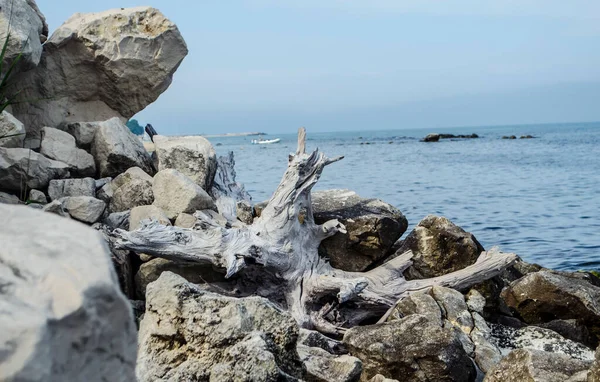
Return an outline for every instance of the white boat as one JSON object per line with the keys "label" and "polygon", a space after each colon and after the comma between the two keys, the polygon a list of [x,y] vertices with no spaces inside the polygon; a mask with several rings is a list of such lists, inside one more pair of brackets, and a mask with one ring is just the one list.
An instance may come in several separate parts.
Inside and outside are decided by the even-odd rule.
{"label": "white boat", "polygon": [[281,139],[280,138],[276,138],[274,139],[267,140],[259,139],[255,139],[251,141],[253,145],[254,144],[272,144],[280,142]]}

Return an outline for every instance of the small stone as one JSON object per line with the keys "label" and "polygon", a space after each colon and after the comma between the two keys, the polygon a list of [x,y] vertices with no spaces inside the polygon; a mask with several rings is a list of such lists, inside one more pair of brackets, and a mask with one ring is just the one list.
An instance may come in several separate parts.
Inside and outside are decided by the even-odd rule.
{"label": "small stone", "polygon": [[93,156],[84,150],[80,149],[76,147],[75,138],[66,132],[45,126],[42,130],[41,153],[49,158],[63,162],[67,164],[72,175],[78,177],[95,176],[96,171],[96,167]]}
{"label": "small stone", "polygon": [[45,194],[42,192],[38,190],[34,189],[30,190],[28,201],[32,203],[45,204],[47,203],[47,199]]}
{"label": "small stone", "polygon": [[95,198],[87,196],[73,196],[59,199],[62,204],[64,209],[68,212],[71,217],[85,223],[92,224],[98,221],[104,212],[106,206],[104,202]]}
{"label": "small stone", "polygon": [[0,203],[7,204],[22,204],[18,196],[3,192],[0,192]]}
{"label": "small stone", "polygon": [[466,301],[468,308],[471,312],[476,312],[482,314],[486,304],[486,300],[476,289],[471,289],[468,293],[466,297]]}
{"label": "small stone", "polygon": [[193,215],[185,213],[181,213],[179,214],[178,214],[174,224],[175,226],[183,228],[193,228],[197,220]]}
{"label": "small stone", "polygon": [[152,188],[154,193],[154,205],[162,209],[170,219],[174,219],[179,213],[193,213],[198,210],[209,209],[217,210],[211,197],[199,186],[183,174],[176,170],[170,169],[160,171],[155,175]]}
{"label": "small stone", "polygon": [[161,225],[171,226],[171,223],[169,219],[161,209],[153,205],[142,206],[134,207],[131,211],[129,221],[129,230],[131,231],[135,230],[140,227],[141,221],[149,219],[158,221]]}

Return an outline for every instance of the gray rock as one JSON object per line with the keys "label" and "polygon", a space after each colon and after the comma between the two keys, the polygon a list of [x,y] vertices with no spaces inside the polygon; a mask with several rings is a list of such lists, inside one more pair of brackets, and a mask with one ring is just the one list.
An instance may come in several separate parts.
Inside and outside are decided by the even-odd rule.
{"label": "gray rock", "polygon": [[300,328],[298,340],[298,345],[303,345],[309,347],[317,347],[322,349],[326,351],[331,354],[337,355],[341,355],[349,353],[346,346],[341,342],[326,336],[317,331]]}
{"label": "gray rock", "polygon": [[70,215],[68,213],[65,209],[61,201],[59,200],[54,200],[44,206],[42,210],[45,212],[52,213],[62,217],[70,219]]}
{"label": "gray rock", "polygon": [[193,213],[198,210],[209,209],[216,209],[214,202],[210,196],[198,185],[185,175],[176,170],[170,169],[158,171],[153,180],[154,205],[162,209],[170,219],[174,219],[179,213]]}
{"label": "gray rock", "polygon": [[96,122],[82,122],[64,123],[59,127],[63,130],[67,132],[75,138],[77,147],[84,149],[89,150],[94,139],[94,136],[96,131],[102,122],[94,121]]}
{"label": "gray rock", "polygon": [[96,191],[100,190],[100,189],[113,180],[112,177],[104,177],[106,178],[96,179],[95,181],[95,185]]}
{"label": "gray rock", "polygon": [[443,326],[442,314],[439,306],[435,299],[431,295],[429,290],[424,292],[413,293],[399,300],[396,304],[392,313],[388,318],[388,322],[395,320],[397,320],[410,315],[417,314],[427,316],[431,322],[439,326]]}
{"label": "gray rock", "polygon": [[452,289],[439,286],[433,286],[431,292],[433,297],[441,308],[443,316],[453,325],[462,330],[465,334],[469,335],[473,328],[473,320],[469,311],[463,295],[459,292]]}
{"label": "gray rock", "polygon": [[108,226],[113,229],[120,229],[129,230],[129,225],[130,211],[122,211],[124,212],[113,213],[109,214],[102,222],[104,224]]}
{"label": "gray rock", "polygon": [[496,345],[493,339],[491,329],[481,315],[477,312],[473,312],[472,315],[474,323],[474,327],[470,334],[470,339],[475,347],[473,357],[474,360],[480,369],[485,373],[492,369],[502,358],[502,354],[500,350]]}
{"label": "gray rock", "polygon": [[74,196],[83,196],[94,197],[96,196],[95,187],[95,182],[93,178],[82,178],[78,179],[69,179],[53,180],[49,181],[48,192],[51,201],[65,197]]}
{"label": "gray rock", "polygon": [[42,192],[38,190],[32,189],[31,191],[30,189],[28,200],[32,203],[44,204],[48,203],[46,195]]}
{"label": "gray rock", "polygon": [[545,323],[537,324],[536,326],[554,331],[564,337],[573,341],[578,342],[592,348],[594,347],[597,341],[590,333],[587,327],[580,321],[573,319],[566,320],[558,319]]}
{"label": "gray rock", "polygon": [[600,382],[600,345],[596,350],[595,355],[595,359],[587,375],[587,382]]}
{"label": "gray rock", "polygon": [[344,336],[344,342],[348,347],[351,355],[359,358],[363,363],[363,369],[362,380],[368,380],[379,374],[406,382],[419,381],[475,381],[476,372],[472,362],[464,350],[454,331],[437,325],[431,322],[427,316],[419,315],[411,315],[404,318],[383,324],[355,327],[348,330]]}
{"label": "gray rock", "polygon": [[521,382],[525,381],[538,382],[565,382],[570,378],[579,373],[587,369],[590,363],[572,359],[562,354],[532,350],[519,349],[512,352],[507,356],[486,375],[484,382]]}
{"label": "gray rock", "polygon": [[78,177],[95,176],[96,168],[92,155],[85,151],[76,147],[75,141],[74,137],[60,130],[48,127],[44,127],[41,131],[42,136],[40,152],[46,157],[66,163],[69,167],[72,176]]}
{"label": "gray rock", "polygon": [[185,213],[181,213],[179,214],[178,214],[174,224],[175,226],[183,228],[193,228],[197,220],[193,215]]}
{"label": "gray rock", "polygon": [[306,367],[307,376],[305,379],[313,381],[326,382],[357,382],[360,378],[362,370],[362,363],[358,358],[347,355],[335,356],[320,348],[316,347],[310,347],[299,345],[297,349],[299,357]]}
{"label": "gray rock", "polygon": [[108,205],[110,205],[114,193],[112,188],[111,183],[108,183],[104,185],[98,190],[97,189],[96,196],[97,198],[103,201]]}
{"label": "gray rock", "polygon": [[151,205],[154,200],[154,196],[152,187],[153,181],[152,177],[138,167],[133,167],[118,176],[111,182],[110,187],[112,194],[110,198],[110,212],[119,212],[131,209],[138,206],[142,206]]}
{"label": "gray rock", "polygon": [[369,380],[369,382],[399,382],[399,381],[395,379],[391,379],[387,378],[380,374],[378,374]]}
{"label": "gray rock", "polygon": [[138,355],[136,374],[140,382],[162,380],[267,381],[288,380],[302,377],[302,368],[295,349],[298,332],[297,323],[288,313],[280,310],[269,301],[261,297],[231,298],[204,291],[171,272],[165,272],[153,283],[148,286],[146,296],[147,310],[140,325]]}
{"label": "gray rock", "polygon": [[425,142],[438,142],[440,139],[440,134],[432,133],[430,134],[429,134],[425,137],[424,137],[422,141]]}
{"label": "gray rock", "polygon": [[129,221],[129,230],[132,231],[139,228],[141,221],[148,219],[155,220],[164,225],[170,226],[172,225],[170,221],[163,211],[159,208],[150,204],[145,206],[140,206],[134,207],[131,211]]}
{"label": "gray rock", "polygon": [[476,313],[482,314],[486,304],[486,300],[481,293],[474,289],[471,289],[468,293],[466,297],[466,302],[469,310],[473,312],[478,312]]}
{"label": "gray rock", "polygon": [[252,207],[248,201],[242,200],[243,201],[238,201],[236,204],[236,215],[239,220],[244,223],[249,225],[252,224],[253,220],[253,216]]}
{"label": "gray rock", "polygon": [[216,154],[214,149],[210,142],[204,138],[199,136],[175,137],[168,137],[159,135],[154,137],[153,141],[158,159],[158,170],[173,169],[178,171],[190,178],[193,182],[197,184],[205,191],[209,191],[212,185],[217,166]]}
{"label": "gray rock", "polygon": [[21,53],[21,58],[16,70],[25,70],[33,68],[39,63],[42,52],[42,44],[47,36],[48,30],[44,17],[40,13],[34,0],[0,0],[0,6],[3,12],[0,12],[0,29],[3,33],[2,40],[2,45],[6,37],[6,31],[10,33],[9,41],[4,59],[4,65],[9,65]]}
{"label": "gray rock", "polygon": [[96,164],[100,177],[115,177],[132,167],[138,167],[147,173],[153,173],[152,165],[150,157],[144,148],[142,142],[134,135],[130,131],[121,120],[117,118],[113,118],[99,124],[96,130],[91,150],[96,162]]}
{"label": "gray rock", "polygon": [[154,258],[143,262],[135,276],[135,285],[137,296],[141,299],[145,298],[147,286],[158,279],[163,272],[171,272],[180,276],[191,283],[198,284],[202,284],[206,282],[212,283],[225,281],[224,275],[214,271],[211,265],[194,263],[189,263],[175,262],[170,260],[159,258]]}
{"label": "gray rock", "polygon": [[44,156],[29,149],[19,148],[4,148],[0,147],[0,183],[5,190],[20,191],[25,188],[25,182],[29,188],[42,189],[48,187],[49,180],[65,178],[69,176],[68,164],[61,162],[49,159]]}
{"label": "gray rock", "polygon": [[92,224],[96,222],[101,218],[106,206],[104,202],[95,198],[87,196],[73,196],[62,198],[58,200],[71,217],[85,223]]}
{"label": "gray rock", "polygon": [[532,324],[538,324],[552,321],[557,319],[568,320],[573,319],[585,325],[596,340],[596,345],[600,335],[600,288],[595,286],[584,280],[548,271],[541,271],[529,274],[522,278],[511,283],[502,293],[502,297],[507,306],[527,323]]}
{"label": "gray rock", "polygon": [[[37,68],[22,74],[16,79],[23,87],[23,99],[36,99],[35,103],[26,103],[15,105],[13,114],[24,123],[30,136],[39,136],[39,129],[44,126],[61,126],[74,122],[103,121],[117,116],[124,122],[158,98],[170,85],[173,74],[187,53],[187,47],[176,26],[157,10],[149,7],[138,7],[86,14],[76,13],[58,28],[45,44],[41,60]],[[129,163],[126,168],[134,165]]]}
{"label": "gray rock", "polygon": [[392,259],[409,250],[413,252],[413,264],[405,273],[408,279],[418,279],[436,277],[462,269],[474,263],[484,249],[474,236],[450,222],[447,218],[429,215],[420,222],[404,241]]}
{"label": "gray rock", "polygon": [[7,204],[22,204],[18,196],[3,192],[0,192],[0,203]]}
{"label": "gray rock", "polygon": [[362,271],[378,260],[383,258],[402,234],[406,231],[408,224],[407,220],[398,209],[380,200],[362,198],[352,191],[346,190],[328,190],[312,192],[313,211],[316,223],[321,224],[332,219],[337,219],[346,226],[347,234],[338,234],[323,241],[320,247],[320,253],[329,258],[332,265],[337,268],[349,271]]}
{"label": "gray rock", "polygon": [[12,223],[0,229],[0,277],[2,284],[0,305],[0,381],[133,381],[136,355],[136,330],[129,304],[120,291],[104,239],[95,231],[79,223],[57,217],[23,206],[0,205],[0,216]]}
{"label": "gray rock", "polygon": [[15,148],[19,148],[23,147],[23,143],[25,138],[26,131],[25,130],[24,125],[11,114],[6,111],[2,111],[0,115],[0,147]]}

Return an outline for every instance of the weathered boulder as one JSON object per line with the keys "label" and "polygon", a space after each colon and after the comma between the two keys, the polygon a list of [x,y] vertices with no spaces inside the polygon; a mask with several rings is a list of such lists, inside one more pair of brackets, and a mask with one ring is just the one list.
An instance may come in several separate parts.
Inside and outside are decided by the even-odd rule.
{"label": "weathered boulder", "polygon": [[209,209],[216,209],[214,202],[207,192],[189,178],[177,170],[171,169],[167,169],[158,172],[154,177],[153,181],[154,205],[162,209],[170,219],[173,219],[181,213],[193,213],[198,210]]}
{"label": "weathered boulder", "polygon": [[188,51],[185,43],[176,26],[157,10],[149,7],[108,10],[104,12],[83,14],[76,13],[58,28],[44,46],[41,60],[37,68],[22,74],[17,78],[23,89],[22,98],[39,100],[32,104],[26,103],[15,105],[13,114],[27,126],[29,136],[39,136],[39,129],[44,126],[58,126],[73,122],[102,121],[116,116],[125,121],[154,101],[171,83],[173,74]]}
{"label": "weathered boulder", "polygon": [[197,220],[193,215],[185,213],[181,213],[179,214],[178,214],[176,219],[174,223],[175,226],[183,228],[193,228]]}
{"label": "weathered boulder", "polygon": [[136,373],[139,381],[176,380],[203,380],[226,381],[234,380],[255,381],[275,381],[302,377],[302,368],[296,352],[298,329],[296,322],[288,313],[280,310],[269,301],[261,297],[232,298],[205,291],[170,272],[165,272],[153,283],[148,286],[146,296],[146,312],[140,325],[138,355]]}
{"label": "weathered boulder", "polygon": [[139,228],[141,221],[147,219],[156,220],[160,223],[164,225],[170,226],[172,225],[170,221],[163,211],[159,208],[153,205],[147,205],[143,206],[138,206],[131,209],[129,220],[129,230],[132,231]]}
{"label": "weathered boulder", "polygon": [[538,382],[566,382],[572,377],[586,370],[590,363],[573,359],[562,354],[533,350],[519,349],[512,352],[493,368],[485,377],[484,382],[521,382],[525,381]]}
{"label": "weathered boulder", "polygon": [[317,224],[321,224],[332,219],[337,219],[346,226],[347,234],[338,234],[323,241],[320,247],[320,253],[329,258],[332,265],[337,268],[349,271],[362,271],[378,260],[384,257],[399,237],[406,231],[408,224],[407,220],[398,209],[378,199],[368,199],[362,198],[352,191],[346,190],[328,190],[312,192],[312,200],[314,217]]}
{"label": "weathered boulder", "polygon": [[216,272],[211,265],[204,264],[175,262],[170,260],[159,258],[154,258],[141,265],[135,276],[135,285],[137,296],[141,299],[145,298],[147,286],[158,279],[163,272],[172,272],[182,277],[189,282],[196,284],[219,282],[225,281],[224,275]]}
{"label": "weathered boulder", "polygon": [[85,223],[92,224],[96,222],[101,218],[106,206],[104,202],[95,198],[87,196],[73,196],[62,198],[58,200],[62,205],[65,211],[73,218]]}
{"label": "weathered boulder", "polygon": [[596,349],[595,358],[595,359],[587,375],[587,382],[600,382],[600,346]]}
{"label": "weathered boulder", "polygon": [[123,122],[117,118],[113,118],[99,124],[95,132],[91,150],[96,162],[96,166],[100,177],[115,177],[132,167],[138,167],[147,173],[153,173],[152,163],[149,155],[145,150],[141,141],[134,135],[130,131]]}
{"label": "weathered boulder", "polygon": [[50,180],[55,179],[65,178],[69,176],[69,166],[62,162],[49,159],[42,155],[29,149],[19,148],[4,148],[0,147],[0,184],[2,189],[15,191],[19,191],[25,188],[25,184],[28,188],[43,189],[47,187]]}
{"label": "weathered boulder", "polygon": [[23,124],[18,120],[11,114],[6,111],[2,111],[0,115],[0,147],[15,148],[22,148],[25,137],[26,132]]}
{"label": "weathered boulder", "polygon": [[12,223],[0,229],[0,278],[2,282],[0,308],[0,381],[131,381],[135,379],[136,331],[129,303],[120,292],[104,239],[95,231],[79,223],[40,212],[24,206],[0,205],[0,216]]}
{"label": "weathered boulder", "polygon": [[66,163],[69,167],[72,176],[78,177],[95,176],[96,172],[96,167],[93,156],[86,151],[76,147],[75,138],[69,134],[60,130],[48,127],[43,127],[41,131],[42,138],[40,152],[46,157]]}
{"label": "weathered boulder", "polygon": [[110,189],[112,193],[110,197],[110,212],[119,212],[131,209],[138,206],[142,206],[151,205],[154,200],[154,196],[152,186],[153,178],[138,167],[133,167],[114,178],[110,185]]}
{"label": "weathered boulder", "polygon": [[369,382],[399,382],[399,381],[395,379],[391,379],[387,378],[380,374],[376,374],[374,377],[369,380]]}
{"label": "weathered boulder", "polygon": [[298,340],[298,345],[303,345],[309,347],[317,347],[322,349],[326,351],[331,354],[337,355],[341,355],[349,353],[346,347],[342,342],[328,337],[317,331],[300,328]]}
{"label": "weathered boulder", "polygon": [[433,133],[429,134],[425,137],[424,137],[422,141],[425,142],[438,142],[440,139],[441,135],[436,133]]}
{"label": "weathered boulder", "polygon": [[98,129],[102,122],[96,121],[91,122],[80,122],[64,123],[59,126],[60,129],[65,131],[71,135],[75,138],[77,147],[88,150],[90,149],[93,142],[96,130]]}
{"label": "weathered boulder", "polygon": [[24,70],[30,69],[38,65],[42,52],[42,44],[46,39],[48,35],[48,27],[43,16],[39,10],[34,0],[0,0],[0,29],[2,32],[2,45],[6,37],[6,32],[10,32],[10,37],[4,59],[4,64],[6,65],[12,62],[20,54],[22,54],[18,67],[19,69]]}
{"label": "weathered boulder", "polygon": [[122,211],[124,212],[111,213],[103,219],[102,223],[106,225],[112,229],[120,229],[129,230],[129,225],[130,211]]}
{"label": "weathered boulder", "polygon": [[241,200],[236,203],[236,213],[237,219],[244,223],[249,225],[252,224],[253,220],[253,216],[252,207],[249,202],[245,200]]}
{"label": "weathered boulder", "polygon": [[21,202],[19,198],[15,195],[3,192],[0,192],[0,203],[7,204],[20,204]]}
{"label": "weathered boulder", "polygon": [[32,203],[42,204],[46,204],[47,203],[47,199],[46,195],[42,192],[38,190],[32,189],[29,193],[28,201]]}
{"label": "weathered boulder", "polygon": [[427,316],[415,314],[390,322],[375,325],[355,327],[348,330],[344,336],[344,342],[348,347],[350,354],[360,359],[363,363],[363,373],[360,379],[366,381],[378,374],[404,381],[474,381],[476,374],[475,368],[471,360],[465,352],[461,343],[453,330],[439,326],[431,321]]}
{"label": "weathered boulder", "polygon": [[444,217],[429,215],[421,221],[402,243],[393,258],[409,250],[413,252],[413,265],[404,272],[408,279],[418,279],[435,277],[456,271],[474,263],[484,249],[474,236],[460,228]]}
{"label": "weathered boulder", "polygon": [[358,358],[347,355],[336,356],[331,354],[324,350],[318,347],[310,347],[299,345],[297,349],[300,360],[305,364],[307,375],[304,379],[317,382],[357,382],[360,378],[362,370],[362,363]]}
{"label": "weathered boulder", "polygon": [[44,206],[43,205],[42,211],[58,215],[59,216],[70,219],[70,216],[63,206],[62,202],[59,200],[54,200]]}
{"label": "weathered boulder", "polygon": [[214,149],[210,142],[203,137],[197,136],[175,137],[169,137],[157,135],[153,140],[158,160],[158,170],[173,169],[177,170],[188,177],[206,191],[209,191],[212,185],[217,166],[216,154]]}
{"label": "weathered boulder", "polygon": [[89,178],[71,179],[50,180],[48,188],[48,193],[51,200],[56,200],[64,197],[75,196],[85,196],[94,197],[96,196],[95,189],[95,183],[94,178]]}
{"label": "weathered boulder", "polygon": [[548,322],[558,319],[568,320],[573,319],[579,321],[587,327],[591,334],[600,340],[600,287],[595,286],[584,280],[548,271],[539,271],[528,275],[511,283],[502,293],[502,297],[507,306],[527,323],[536,324]]}

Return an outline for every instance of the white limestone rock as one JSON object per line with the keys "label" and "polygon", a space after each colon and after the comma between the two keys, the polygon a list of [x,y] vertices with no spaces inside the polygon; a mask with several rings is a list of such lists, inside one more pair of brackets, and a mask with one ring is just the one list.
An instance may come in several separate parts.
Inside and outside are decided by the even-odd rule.
{"label": "white limestone rock", "polygon": [[18,70],[25,70],[33,68],[39,63],[42,52],[42,44],[46,39],[48,35],[48,27],[43,16],[39,10],[34,0],[0,0],[0,31],[2,31],[2,43],[4,43],[5,33],[9,30],[10,36],[4,62],[5,65],[11,63],[19,54],[23,54],[17,67]]}
{"label": "white limestone rock", "polygon": [[77,148],[75,138],[71,135],[63,131],[49,127],[42,127],[42,139],[40,152],[47,157],[68,164],[72,176],[78,177],[95,176],[96,171],[96,167],[93,156],[84,150]]}
{"label": "white limestone rock", "polygon": [[128,210],[138,206],[144,206],[151,205],[154,200],[153,190],[152,188],[153,178],[138,167],[131,167],[111,181],[110,186],[110,190],[105,190],[110,194],[110,212],[120,212]]}
{"label": "white limestone rock", "polygon": [[27,126],[29,136],[39,136],[39,130],[44,126],[63,126],[67,123],[94,121],[103,121],[117,116],[124,122],[156,100],[170,85],[174,73],[188,52],[186,45],[177,27],[159,11],[150,7],[113,9],[97,13],[76,13],[58,28],[44,45],[42,57],[37,68],[21,75],[17,79],[24,89],[22,98],[40,100],[34,103],[25,103],[14,106],[15,115]]}
{"label": "white limestone rock", "polygon": [[48,195],[52,201],[65,197],[74,196],[85,196],[94,197],[96,196],[95,189],[95,183],[94,178],[89,178],[69,179],[50,180],[48,188]]}
{"label": "white limestone rock", "polygon": [[11,114],[4,110],[0,115],[0,147],[14,148],[18,148],[23,147],[23,143],[25,138],[26,131],[23,123],[18,120]]}
{"label": "white limestone rock", "polygon": [[106,206],[104,202],[95,198],[87,196],[74,196],[70,197],[66,197],[58,200],[71,217],[85,223],[92,224],[96,222],[101,218]]}
{"label": "white limestone rock", "polygon": [[105,241],[98,232],[74,221],[61,218],[23,206],[0,205],[0,216],[12,223],[0,229],[0,279],[3,283],[0,292],[0,381],[98,381],[128,382],[135,380],[136,330],[129,304],[120,291]]}
{"label": "white limestone rock", "polygon": [[47,202],[47,198],[45,194],[41,191],[33,189],[31,191],[30,189],[28,200],[33,203],[44,204],[48,203]]}
{"label": "white limestone rock", "polygon": [[47,187],[50,180],[55,179],[67,178],[69,175],[69,166],[62,162],[49,159],[42,155],[29,149],[19,148],[4,148],[0,147],[0,185],[2,185],[2,189],[16,191],[20,191],[25,188],[25,183],[29,188],[42,189]]}
{"label": "white limestone rock", "polygon": [[146,205],[144,206],[138,206],[131,209],[129,220],[129,230],[132,231],[139,228],[141,221],[148,219],[155,220],[164,225],[170,226],[172,225],[169,219],[163,211],[159,208],[153,205]]}
{"label": "white limestone rock", "polygon": [[210,196],[198,185],[189,178],[177,170],[171,169],[167,169],[158,172],[154,177],[153,183],[154,205],[162,209],[170,219],[173,219],[181,213],[188,213],[193,214],[196,210],[212,209],[216,209],[214,202]]}

